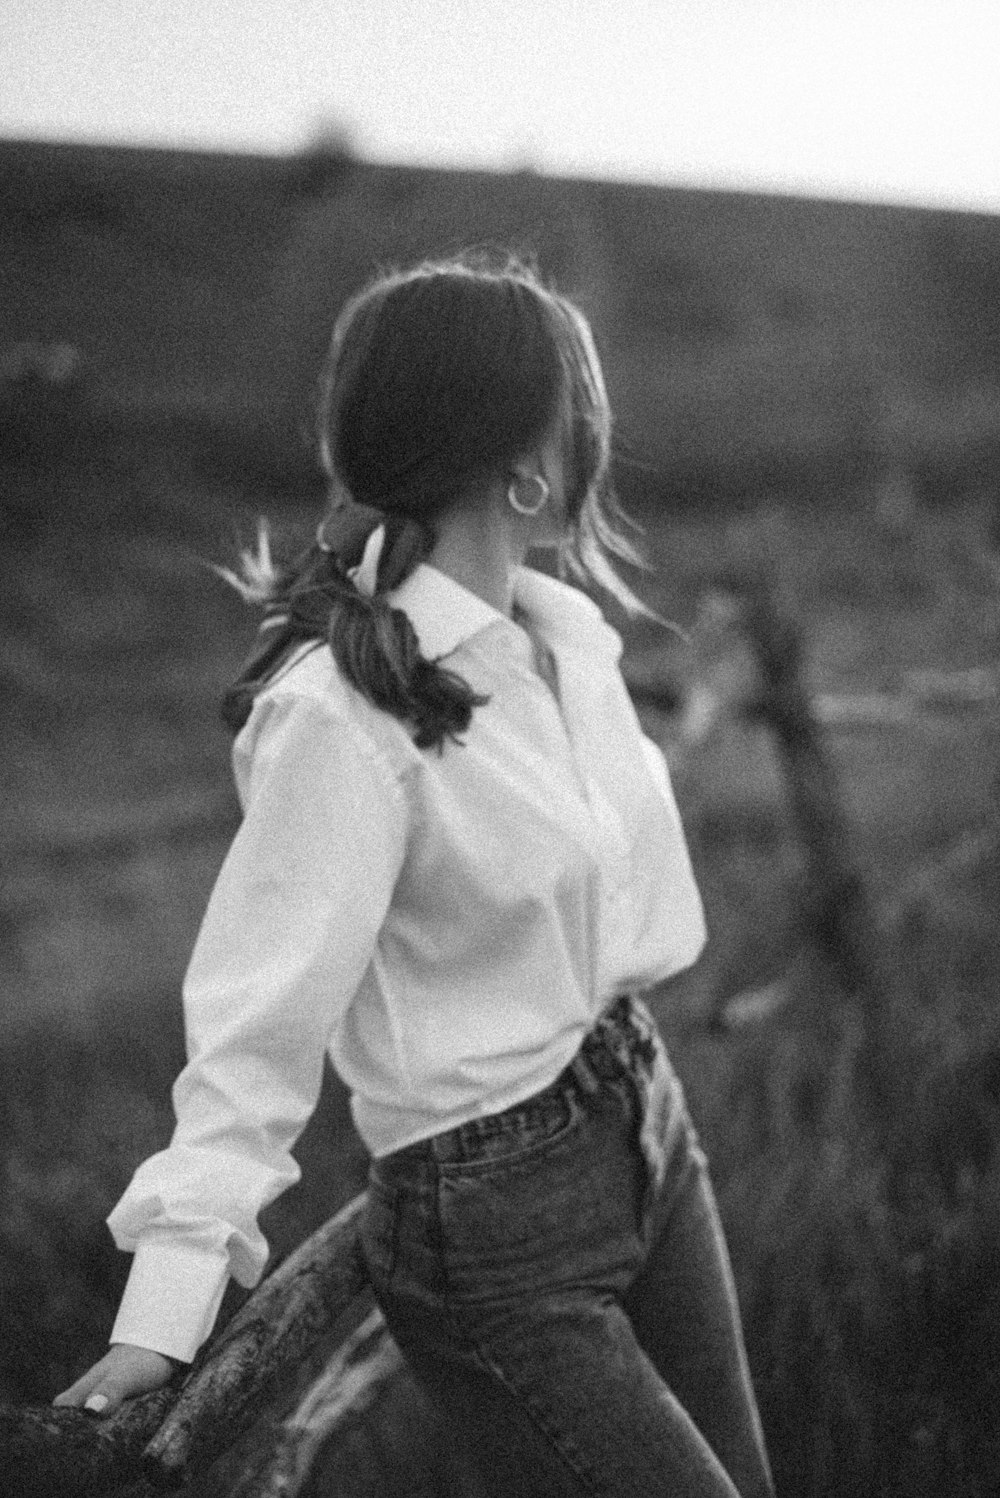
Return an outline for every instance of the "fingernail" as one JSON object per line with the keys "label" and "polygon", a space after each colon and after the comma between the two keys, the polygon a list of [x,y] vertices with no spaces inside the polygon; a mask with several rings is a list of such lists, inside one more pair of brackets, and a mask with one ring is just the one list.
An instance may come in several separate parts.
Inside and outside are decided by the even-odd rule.
{"label": "fingernail", "polygon": [[85,1402],[84,1409],[99,1413],[103,1412],[110,1402],[108,1396],[101,1394],[92,1394]]}

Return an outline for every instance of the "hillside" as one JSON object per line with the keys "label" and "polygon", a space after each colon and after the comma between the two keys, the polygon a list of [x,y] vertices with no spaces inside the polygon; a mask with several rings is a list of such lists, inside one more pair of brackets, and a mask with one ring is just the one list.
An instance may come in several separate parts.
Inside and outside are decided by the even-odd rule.
{"label": "hillside", "polygon": [[323,153],[280,159],[25,143],[0,144],[0,355],[31,339],[75,345],[91,397],[102,404],[201,413],[267,428],[281,445],[308,422],[309,395],[332,315],[347,292],[380,265],[441,253],[472,242],[506,245],[537,254],[543,270],[588,306],[603,346],[623,440],[675,477],[702,482],[736,473],[792,474],[829,466],[906,467],[935,487],[972,477],[1000,440],[1000,222],[985,216],[538,177],[391,167]]}
{"label": "hillside", "polygon": [[[103,1223],[137,1163],[170,1137],[170,1084],[184,1054],[180,986],[203,909],[238,817],[218,699],[252,638],[254,619],[212,571],[261,510],[311,531],[316,496],[296,435],[334,306],[375,264],[489,239],[537,250],[543,268],[588,305],[605,352],[622,440],[648,462],[619,470],[632,498],[643,497],[651,573],[634,580],[655,608],[688,629],[726,604],[717,584],[739,565],[768,572],[801,637],[803,679],[817,702],[888,700],[900,713],[824,721],[824,739],[856,853],[899,970],[900,999],[882,1016],[840,991],[802,920],[803,850],[779,753],[745,703],[746,649],[693,647],[651,625],[625,625],[626,665],[644,664],[680,693],[709,684],[727,702],[710,736],[683,747],[674,714],[649,710],[648,730],[666,747],[711,932],[704,958],[653,997],[718,1185],[779,1492],[825,1498],[980,1498],[998,1486],[1000,1106],[998,742],[998,488],[990,468],[1000,452],[1000,223],[985,218],[544,179],[395,169],[324,155],[285,161],[11,144],[0,146],[0,690],[7,705],[0,845],[0,1399],[43,1403],[101,1354],[127,1269]],[[321,1104],[297,1147],[303,1180],[270,1208],[264,1226],[278,1258],[363,1184],[367,1160],[347,1121],[345,1090],[328,1075]],[[921,675],[987,687],[906,712],[908,682]],[[355,1450],[368,1481],[383,1451],[401,1451],[390,1407]],[[302,1495],[355,1491],[334,1461]],[[898,1083],[890,1099],[871,1095],[872,1058]]]}

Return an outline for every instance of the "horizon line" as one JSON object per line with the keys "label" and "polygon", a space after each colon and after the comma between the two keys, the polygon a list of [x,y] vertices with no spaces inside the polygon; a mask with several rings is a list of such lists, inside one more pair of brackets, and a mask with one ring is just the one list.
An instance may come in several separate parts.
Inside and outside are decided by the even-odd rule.
{"label": "horizon line", "polygon": [[[941,212],[992,217],[1000,216],[1000,195],[979,200],[957,194],[921,194],[887,190],[876,195],[806,179],[777,179],[766,176],[729,176],[725,173],[671,174],[624,168],[614,171],[513,158],[507,165],[494,161],[465,158],[439,160],[386,154],[360,148],[346,136],[341,146],[334,142],[327,148],[332,156],[339,154],[358,165],[403,170],[510,177],[525,176],[546,180],[642,187],[660,190],[751,197],[779,198],[852,207],[865,207],[934,213]],[[102,150],[281,163],[324,154],[323,141],[309,142],[282,150],[249,143],[176,140],[154,137],[76,134],[14,133],[0,128],[0,151],[5,147],[31,146]]]}

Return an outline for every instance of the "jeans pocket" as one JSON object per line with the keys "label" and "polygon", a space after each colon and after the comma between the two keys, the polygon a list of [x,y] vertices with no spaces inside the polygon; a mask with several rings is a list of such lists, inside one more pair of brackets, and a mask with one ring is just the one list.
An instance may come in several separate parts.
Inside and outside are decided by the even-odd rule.
{"label": "jeans pocket", "polygon": [[459,1130],[460,1143],[437,1150],[437,1168],[442,1178],[506,1176],[571,1145],[580,1128],[583,1110],[575,1095],[567,1090],[558,1089],[538,1096],[495,1115],[485,1115]]}
{"label": "jeans pocket", "polygon": [[450,1305],[507,1307],[514,1311],[528,1298],[561,1293],[582,1282],[605,1281],[610,1263],[621,1256],[605,1188],[601,1117],[581,1110],[558,1131],[502,1156],[452,1163],[439,1169],[437,1197],[440,1249]]}

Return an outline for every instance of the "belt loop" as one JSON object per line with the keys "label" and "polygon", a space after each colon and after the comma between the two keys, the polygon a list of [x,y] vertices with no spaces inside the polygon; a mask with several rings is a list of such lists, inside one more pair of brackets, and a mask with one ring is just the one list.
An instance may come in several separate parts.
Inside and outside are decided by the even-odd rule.
{"label": "belt loop", "polygon": [[570,1063],[570,1067],[584,1091],[589,1094],[596,1094],[600,1089],[600,1080],[581,1051],[578,1051]]}

